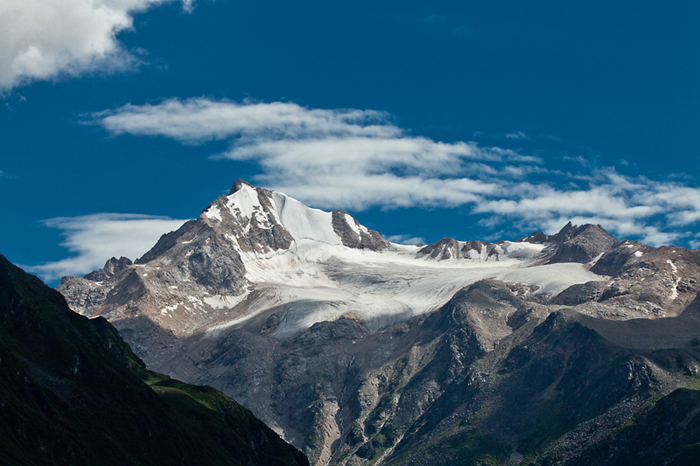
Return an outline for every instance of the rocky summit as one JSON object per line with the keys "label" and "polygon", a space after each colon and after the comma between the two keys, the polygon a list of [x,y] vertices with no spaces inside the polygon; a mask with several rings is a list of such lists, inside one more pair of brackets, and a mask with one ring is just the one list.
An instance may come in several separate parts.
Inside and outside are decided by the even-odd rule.
{"label": "rocky summit", "polygon": [[678,247],[652,247],[615,238],[598,225],[567,225],[555,236],[537,232],[521,240],[492,242],[446,238],[428,246],[393,244],[343,211],[326,212],[313,209],[284,194],[259,188],[238,180],[228,194],[213,201],[200,216],[165,236],[139,260],[111,259],[104,268],[82,277],[64,277],[58,289],[78,314],[106,317],[150,368],[186,381],[215,387],[240,402],[291,443],[304,451],[314,465],[562,464],[690,464],[700,453],[700,329],[700,252]]}

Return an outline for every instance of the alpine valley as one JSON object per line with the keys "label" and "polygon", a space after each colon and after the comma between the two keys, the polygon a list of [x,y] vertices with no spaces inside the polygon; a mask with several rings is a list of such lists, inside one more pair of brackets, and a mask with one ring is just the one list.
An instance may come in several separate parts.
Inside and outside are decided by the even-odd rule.
{"label": "alpine valley", "polygon": [[515,242],[460,241],[447,238],[430,245],[405,246],[391,243],[341,210],[323,213],[281,193],[258,188],[238,179],[233,187],[180,229],[162,236],[154,247],[135,262],[116,257],[85,277],[64,277],[58,288],[74,311],[91,318],[105,317],[149,368],[192,384],[212,386],[239,402],[290,443],[303,451],[313,465],[617,465],[696,464],[700,451],[700,252],[679,247],[654,247],[614,238],[598,225],[567,225],[552,237],[538,232]]}

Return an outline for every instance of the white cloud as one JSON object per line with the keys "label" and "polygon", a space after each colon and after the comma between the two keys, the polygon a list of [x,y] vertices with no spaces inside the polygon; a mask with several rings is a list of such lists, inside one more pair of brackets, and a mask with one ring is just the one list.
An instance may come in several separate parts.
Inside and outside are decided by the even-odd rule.
{"label": "white cloud", "polygon": [[[497,163],[516,153],[498,148],[482,148],[467,142],[444,143],[410,135],[393,124],[387,113],[368,110],[336,110],[308,109],[292,103],[269,103],[214,101],[204,98],[182,101],[171,99],[156,105],[126,105],[115,110],[91,114],[92,119],[113,133],[170,137],[188,144],[197,144],[212,140],[231,140],[231,148],[217,157],[238,160],[253,160],[260,164],[264,172],[256,181],[318,206],[330,208],[340,206],[358,210],[377,205],[389,207],[404,207],[416,205],[460,205],[476,201],[478,195],[494,192],[499,186],[488,179],[500,175],[485,163]],[[468,171],[474,172],[474,178],[459,176]]]}
{"label": "white cloud", "polygon": [[[152,7],[173,0],[3,0],[0,4],[0,92],[37,80],[54,79],[63,75],[74,76],[93,71],[117,71],[132,68],[139,59],[125,49],[116,37],[119,32],[132,28],[134,14],[144,11]],[[183,0],[183,8],[189,12],[193,6],[193,0]]]}
{"label": "white cloud", "polygon": [[241,104],[227,100],[215,101],[204,98],[195,98],[182,101],[175,99],[166,100],[156,105],[126,105],[115,110],[96,113],[90,116],[114,134],[128,133],[138,135],[166,136],[187,143],[198,143],[210,140],[231,138],[239,135],[248,139],[261,138],[272,140],[337,136],[352,136],[393,138],[401,135],[402,131],[388,121],[388,113],[375,111],[308,109],[290,102],[258,103],[247,101]]}
{"label": "white cloud", "polygon": [[481,147],[473,142],[445,143],[414,135],[396,126],[388,114],[379,111],[350,109],[334,110],[305,108],[293,103],[237,102],[196,98],[183,101],[172,99],[151,105],[128,105],[112,110],[89,115],[90,121],[103,126],[113,134],[168,137],[188,144],[202,144],[212,140],[230,141],[229,149],[215,157],[257,162],[263,173],[252,180],[263,186],[281,191],[317,207],[359,210],[377,206],[385,208],[428,206],[446,207],[465,206],[475,213],[490,216],[488,223],[494,229],[514,224],[525,230],[540,229],[553,233],[570,220],[581,223],[599,223],[616,235],[639,238],[653,245],[674,241],[688,236],[677,229],[700,222],[700,190],[682,183],[654,181],[643,177],[627,177],[610,168],[580,167],[575,174],[549,170],[541,158],[496,147]]}
{"label": "white cloud", "polygon": [[[700,249],[700,239],[694,239],[689,241],[689,246],[694,249]],[[697,235],[696,238],[698,238]]]}
{"label": "white cloud", "polygon": [[387,240],[391,242],[403,245],[416,245],[425,243],[425,238],[412,236],[405,234],[400,235],[391,235],[386,237]]}
{"label": "white cloud", "polygon": [[69,258],[28,268],[30,271],[39,275],[46,281],[51,281],[67,275],[81,275],[102,267],[107,260],[114,256],[118,257],[123,256],[135,260],[153,247],[162,234],[178,229],[186,221],[162,217],[132,214],[95,214],[79,217],[50,219],[44,222],[46,226],[59,229],[66,239],[60,244],[76,255]]}

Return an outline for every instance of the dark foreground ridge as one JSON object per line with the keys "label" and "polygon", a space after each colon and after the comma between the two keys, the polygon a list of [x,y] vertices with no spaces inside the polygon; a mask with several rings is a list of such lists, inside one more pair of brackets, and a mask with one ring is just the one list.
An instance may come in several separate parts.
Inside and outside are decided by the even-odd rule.
{"label": "dark foreground ridge", "polygon": [[50,464],[99,465],[307,465],[308,461],[302,453],[286,443],[247,410],[220,392],[211,388],[189,385],[145,369],[143,362],[131,352],[114,327],[101,317],[90,320],[71,311],[62,295],[43,284],[39,279],[23,272],[0,254],[0,463],[7,465],[46,465]]}

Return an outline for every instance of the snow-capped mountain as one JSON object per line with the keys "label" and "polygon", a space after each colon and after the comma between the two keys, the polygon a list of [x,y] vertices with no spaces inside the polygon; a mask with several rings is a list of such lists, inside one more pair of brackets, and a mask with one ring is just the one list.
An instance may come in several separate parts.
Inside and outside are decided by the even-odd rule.
{"label": "snow-capped mountain", "polygon": [[[700,263],[697,251],[669,247],[657,248],[615,239],[598,225],[566,225],[556,236],[535,233],[518,241],[487,242],[446,238],[428,246],[394,245],[341,210],[327,212],[310,208],[285,194],[258,188],[238,179],[227,196],[218,197],[197,218],[161,238],[153,248],[134,263],[125,258],[109,260],[103,269],[81,277],[65,277],[58,288],[77,313],[108,318],[151,368],[194,383],[212,385],[237,399],[309,456],[313,464],[365,464],[388,461],[401,450],[400,441],[408,434],[418,446],[427,439],[416,428],[430,412],[436,417],[435,402],[469,377],[485,390],[464,410],[479,409],[494,401],[483,394],[496,388],[478,377],[513,370],[505,363],[534,336],[579,324],[627,350],[670,348],[688,344],[699,325],[693,317]],[[675,316],[666,326],[685,329],[676,336],[626,322]],[[648,395],[666,394],[683,377],[673,374]],[[505,440],[517,455],[524,431]],[[541,330],[550,317],[562,325]]]}
{"label": "snow-capped mountain", "polygon": [[271,331],[275,336],[294,333],[318,322],[334,320],[343,316],[357,318],[374,330],[436,309],[448,301],[457,290],[480,279],[491,278],[526,285],[529,293],[554,295],[574,284],[602,279],[580,263],[543,264],[544,243],[516,242],[487,243],[446,239],[425,247],[392,244],[376,232],[361,225],[349,214],[341,210],[326,212],[308,207],[284,194],[254,187],[239,179],[228,194],[217,199],[196,219],[187,223],[177,231],[163,236],[155,246],[133,265],[123,259],[110,261],[103,272],[96,272],[83,279],[65,278],[59,289],[68,296],[75,296],[78,289],[85,300],[73,305],[84,315],[104,315],[114,322],[130,315],[137,298],[139,314],[180,336],[241,323],[257,317],[267,319],[272,309],[280,322]]}

